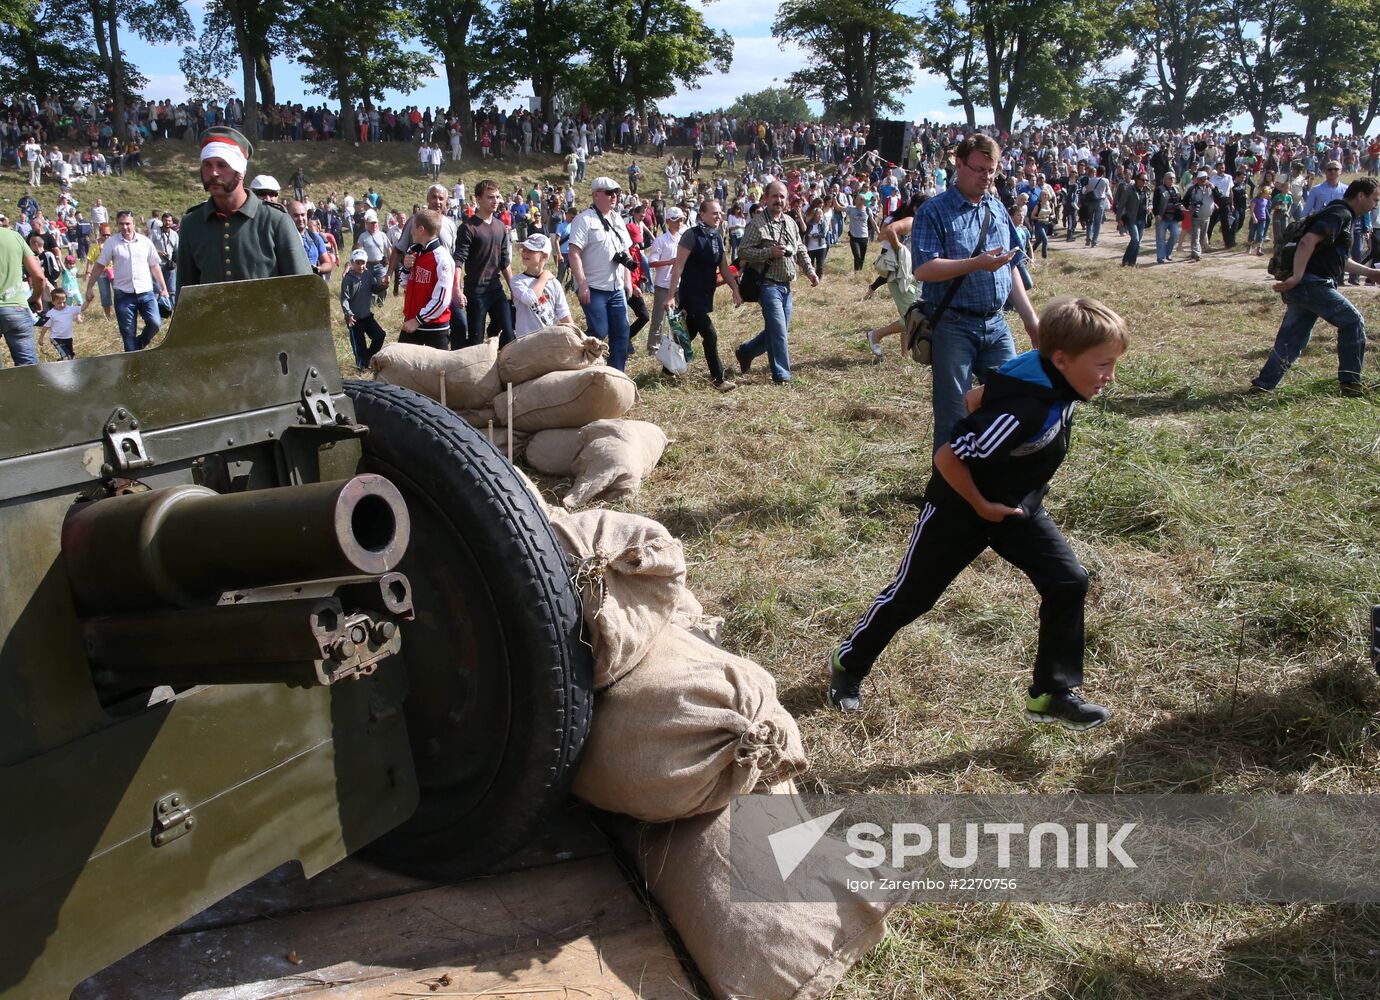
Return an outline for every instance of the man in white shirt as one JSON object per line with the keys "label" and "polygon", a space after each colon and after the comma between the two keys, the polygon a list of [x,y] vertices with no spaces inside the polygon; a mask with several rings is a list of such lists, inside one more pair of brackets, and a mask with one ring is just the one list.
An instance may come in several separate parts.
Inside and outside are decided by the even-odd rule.
{"label": "man in white shirt", "polygon": [[[128,210],[117,213],[118,237],[107,240],[95,264],[91,269],[85,292],[83,310],[89,306],[96,278],[108,264],[114,267],[114,305],[118,327],[126,352],[140,350],[147,346],[161,326],[158,297],[169,297],[155,245],[146,237],[136,231],[133,215]],[[144,332],[136,335],[137,321],[141,314],[144,320]]]}
{"label": "man in white shirt", "polygon": [[624,266],[631,244],[631,238],[617,209],[622,187],[611,177],[599,176],[591,183],[593,206],[579,215],[571,226],[569,261],[578,299],[585,313],[589,335],[608,342],[610,349],[608,365],[622,371],[630,349],[630,334],[627,313],[627,298],[641,293],[633,284],[630,271]]}
{"label": "man in white shirt", "polygon": [[656,238],[649,249],[646,260],[651,273],[654,289],[654,298],[647,347],[649,353],[655,353],[660,343],[667,304],[670,297],[670,285],[685,215],[679,207],[672,206],[664,212],[667,231]]}
{"label": "man in white shirt", "polygon": [[91,210],[91,222],[94,227],[109,223],[109,213],[101,198],[96,198],[93,206]]}

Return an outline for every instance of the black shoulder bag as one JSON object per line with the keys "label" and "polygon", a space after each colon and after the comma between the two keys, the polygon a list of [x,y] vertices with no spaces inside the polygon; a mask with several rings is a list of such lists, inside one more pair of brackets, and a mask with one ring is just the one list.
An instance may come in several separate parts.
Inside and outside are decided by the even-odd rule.
{"label": "black shoulder bag", "polygon": [[[906,348],[915,362],[927,366],[932,365],[933,334],[944,313],[948,308],[966,275],[962,275],[951,280],[932,320],[926,317],[923,310],[924,304],[918,296],[907,311],[905,318]],[[992,219],[991,206],[986,204],[984,222],[974,250],[969,258],[980,256]]]}

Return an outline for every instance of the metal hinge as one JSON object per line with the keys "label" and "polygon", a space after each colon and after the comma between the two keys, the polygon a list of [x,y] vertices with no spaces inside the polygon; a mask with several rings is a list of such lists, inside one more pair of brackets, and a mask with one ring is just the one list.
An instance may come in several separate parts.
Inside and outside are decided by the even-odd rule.
{"label": "metal hinge", "polygon": [[319,426],[329,426],[339,423],[331,398],[327,384],[316,367],[310,367],[302,385],[300,415],[306,422]]}
{"label": "metal hinge", "polygon": [[171,841],[181,837],[193,829],[195,821],[189,806],[184,805],[180,794],[171,794],[159,799],[156,804],[152,833],[152,840],[155,847],[160,847]]}
{"label": "metal hinge", "polygon": [[155,463],[147,453],[140,431],[138,419],[123,406],[113,411],[104,426],[103,433],[107,461],[103,465],[101,470],[103,478],[110,478],[117,474],[151,466]]}

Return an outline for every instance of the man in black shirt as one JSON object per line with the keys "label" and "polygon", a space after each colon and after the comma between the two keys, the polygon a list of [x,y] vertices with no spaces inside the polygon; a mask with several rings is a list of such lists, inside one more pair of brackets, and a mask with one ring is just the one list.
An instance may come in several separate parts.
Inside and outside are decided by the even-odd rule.
{"label": "man in black shirt", "polygon": [[502,197],[496,182],[482,179],[475,187],[476,210],[457,230],[454,256],[457,267],[462,273],[461,292],[457,297],[459,306],[465,309],[468,333],[464,346],[475,346],[484,343],[487,324],[491,321],[498,328],[500,348],[514,339],[512,310],[509,297],[504,294],[502,281],[512,288],[511,255],[507,227],[496,212]]}
{"label": "man in black shirt", "polygon": [[1343,395],[1356,396],[1366,395],[1361,378],[1366,339],[1365,322],[1357,308],[1338,291],[1345,273],[1380,280],[1380,271],[1351,259],[1352,232],[1357,219],[1380,206],[1380,180],[1364,176],[1351,182],[1341,200],[1330,203],[1313,216],[1295,251],[1292,276],[1273,285],[1273,289],[1282,294],[1287,309],[1270,356],[1252,383],[1254,392],[1267,392],[1274,389],[1308,344],[1315,321],[1320,317],[1338,328],[1339,383]]}

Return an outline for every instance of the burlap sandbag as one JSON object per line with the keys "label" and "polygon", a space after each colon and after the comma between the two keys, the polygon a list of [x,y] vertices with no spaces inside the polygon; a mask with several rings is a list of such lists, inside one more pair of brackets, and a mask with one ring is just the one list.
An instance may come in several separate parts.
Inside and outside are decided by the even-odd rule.
{"label": "burlap sandbag", "polygon": [[[884,938],[886,916],[895,903],[868,901],[838,882],[838,873],[852,870],[841,859],[850,849],[840,840],[825,836],[790,875],[788,891],[778,891],[780,873],[767,838],[738,838],[730,849],[729,810],[725,810],[657,826],[616,818],[609,819],[609,829],[634,860],[652,896],[658,901],[717,1000],[818,1000],[829,995],[850,968]],[[786,788],[774,789],[772,815],[780,814],[779,830],[811,819]],[[762,899],[734,900],[729,897],[734,885],[762,887]],[[834,902],[806,902],[830,894]],[[819,893],[821,883],[828,886],[827,893]]]}
{"label": "burlap sandbag", "polygon": [[527,446],[525,461],[535,470],[546,475],[561,476],[572,475],[573,462],[580,449],[580,428],[556,428],[539,431],[533,434]]}
{"label": "burlap sandbag", "polygon": [[608,344],[595,338],[586,336],[573,326],[554,324],[513,340],[499,352],[498,361],[500,379],[504,385],[523,383],[552,372],[577,370],[603,363],[608,353]]}
{"label": "burlap sandbag", "polygon": [[721,616],[707,614],[702,604],[687,586],[681,590],[669,622],[683,628],[717,645],[722,643],[722,631],[725,619]]}
{"label": "burlap sandbag", "polygon": [[606,688],[633,669],[645,657],[675,609],[685,586],[686,570],[682,545],[659,523],[637,515],[603,510],[554,517],[552,526],[572,568],[579,590],[587,635],[593,650],[595,664],[594,689]]}
{"label": "burlap sandbag", "polygon": [[575,775],[574,794],[601,808],[654,823],[720,810],[735,796],[747,792],[761,782],[773,783],[799,774],[807,765],[796,722],[778,702],[774,679],[758,664],[730,653],[677,625],[665,625],[643,661],[595,699],[594,723]]}
{"label": "burlap sandbag", "polygon": [[482,408],[457,410],[458,414],[467,422],[480,429],[486,429],[489,423],[497,421],[491,405]]}
{"label": "burlap sandbag", "polygon": [[633,496],[640,490],[643,478],[657,465],[667,444],[667,437],[658,425],[646,421],[607,419],[593,422],[582,429],[579,436],[580,446],[572,466],[576,480],[562,502],[570,510],[598,501],[613,501]]}
{"label": "burlap sandbag", "polygon": [[496,339],[490,339],[484,344],[453,351],[446,351],[418,345],[396,343],[387,345],[372,358],[371,366],[378,374],[379,381],[406,387],[440,401],[440,379],[444,376],[446,388],[446,406],[459,411],[486,408],[502,388],[497,367],[498,348]]}
{"label": "burlap sandbag", "polygon": [[512,453],[514,462],[522,459],[531,435],[495,424],[491,433],[487,425],[479,429],[481,434],[493,443],[495,447],[507,457],[508,453],[508,440],[512,438]]}
{"label": "burlap sandbag", "polygon": [[[600,365],[574,371],[554,372],[512,387],[512,423],[519,430],[530,432],[551,428],[580,428],[596,420],[622,417],[636,401],[637,391],[634,381],[620,370]],[[494,398],[494,409],[499,420],[507,421],[509,392],[505,390]]]}

